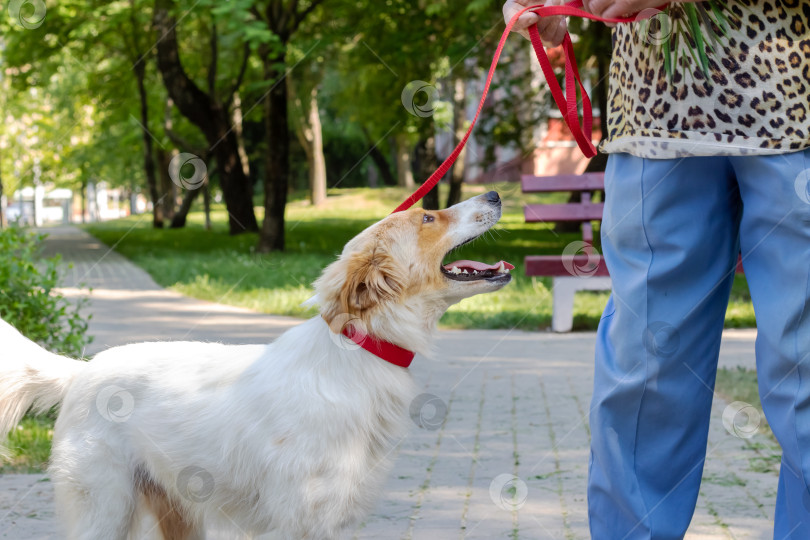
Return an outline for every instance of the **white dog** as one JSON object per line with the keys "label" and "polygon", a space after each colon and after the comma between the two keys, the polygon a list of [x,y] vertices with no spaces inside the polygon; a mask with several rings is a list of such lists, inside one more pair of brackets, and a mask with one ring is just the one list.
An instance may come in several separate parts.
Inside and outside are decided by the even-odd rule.
{"label": "white dog", "polygon": [[480,236],[501,218],[499,195],[493,191],[442,211],[411,210],[391,215],[357,235],[314,284],[321,314],[290,330],[270,345],[231,346],[212,343],[176,342],[142,343],[108,349],[87,363],[54,355],[29,341],[8,325],[0,321],[0,441],[31,406],[40,411],[60,404],[49,471],[55,488],[57,507],[71,540],[113,540],[134,537],[137,517],[152,512],[165,540],[204,539],[206,525],[224,523],[249,535],[274,532],[282,539],[331,540],[358,523],[374,505],[389,467],[387,455],[407,429],[409,404],[416,394],[407,365],[415,352],[427,353],[437,322],[449,306],[468,296],[498,290],[511,280],[508,263],[490,265],[464,260],[442,266],[442,258],[451,250]]}

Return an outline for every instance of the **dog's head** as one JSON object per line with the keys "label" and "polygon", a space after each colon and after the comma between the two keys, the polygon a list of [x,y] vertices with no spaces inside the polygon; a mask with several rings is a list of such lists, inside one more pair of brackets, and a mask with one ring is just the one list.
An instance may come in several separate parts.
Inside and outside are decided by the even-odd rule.
{"label": "dog's head", "polygon": [[372,334],[378,334],[387,323],[406,326],[419,322],[432,328],[449,306],[467,297],[500,289],[511,280],[510,270],[512,266],[502,261],[492,265],[471,261],[459,261],[445,265],[442,260],[450,251],[479,237],[493,226],[501,217],[501,202],[497,192],[490,192],[441,211],[430,211],[416,208],[390,215],[367,229],[347,243],[338,261],[327,267],[315,285],[322,316],[336,333],[349,319],[361,321]]}

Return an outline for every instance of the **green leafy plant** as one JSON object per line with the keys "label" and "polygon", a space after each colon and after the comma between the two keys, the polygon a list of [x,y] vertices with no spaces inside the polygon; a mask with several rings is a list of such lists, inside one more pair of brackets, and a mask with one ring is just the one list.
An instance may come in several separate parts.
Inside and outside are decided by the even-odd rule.
{"label": "green leafy plant", "polygon": [[710,82],[708,53],[714,52],[716,47],[722,46],[722,40],[727,39],[732,23],[717,0],[708,0],[703,2],[693,3],[688,2],[670,4],[663,12],[644,21],[643,31],[650,44],[659,46],[666,72],[671,81],[677,68],[688,62],[687,53],[694,63],[698,65],[706,80]]}
{"label": "green leafy plant", "polygon": [[27,337],[51,351],[79,358],[85,346],[92,341],[87,334],[87,321],[78,312],[86,303],[84,299],[73,305],[62,295],[55,291],[60,281],[58,270],[61,257],[44,258],[40,256],[44,235],[32,233],[20,227],[12,226],[0,231],[0,317],[11,324]]}

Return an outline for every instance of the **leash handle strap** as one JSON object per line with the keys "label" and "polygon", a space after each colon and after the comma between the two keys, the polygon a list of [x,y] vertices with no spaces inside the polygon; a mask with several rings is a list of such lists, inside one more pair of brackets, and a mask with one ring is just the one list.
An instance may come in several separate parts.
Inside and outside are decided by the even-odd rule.
{"label": "leash handle strap", "polygon": [[[591,158],[597,153],[591,140],[592,126],[592,114],[591,103],[580,77],[570,36],[567,31],[562,44],[565,63],[565,81],[566,91],[564,95],[555,75],[535,23],[529,29],[530,39],[554,100],[561,112],[565,122],[585,156]],[[467,131],[461,140],[449,156],[429,178],[411,195],[396,208],[392,213],[406,210],[426,195],[441,179],[455,162],[466,144],[482,110],[507,38],[521,15],[530,11],[541,17],[552,16],[576,16],[602,22],[622,23],[636,21],[637,17],[611,18],[602,18],[581,9],[583,0],[573,0],[565,5],[555,6],[538,4],[524,8],[513,16],[507,24],[496,49],[477,110]],[[578,87],[581,92],[583,108],[581,123],[579,117],[576,94]]]}

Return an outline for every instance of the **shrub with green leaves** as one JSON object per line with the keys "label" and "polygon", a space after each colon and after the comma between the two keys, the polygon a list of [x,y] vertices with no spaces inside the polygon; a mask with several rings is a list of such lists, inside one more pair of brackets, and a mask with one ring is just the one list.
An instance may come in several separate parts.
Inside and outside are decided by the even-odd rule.
{"label": "shrub with green leaves", "polygon": [[84,348],[91,340],[87,333],[87,320],[78,313],[85,300],[72,304],[62,295],[53,290],[59,286],[60,278],[58,268],[60,257],[44,258],[40,257],[44,235],[36,234],[16,226],[0,229],[0,318],[11,324],[27,337],[51,351],[75,357],[81,356]]}

